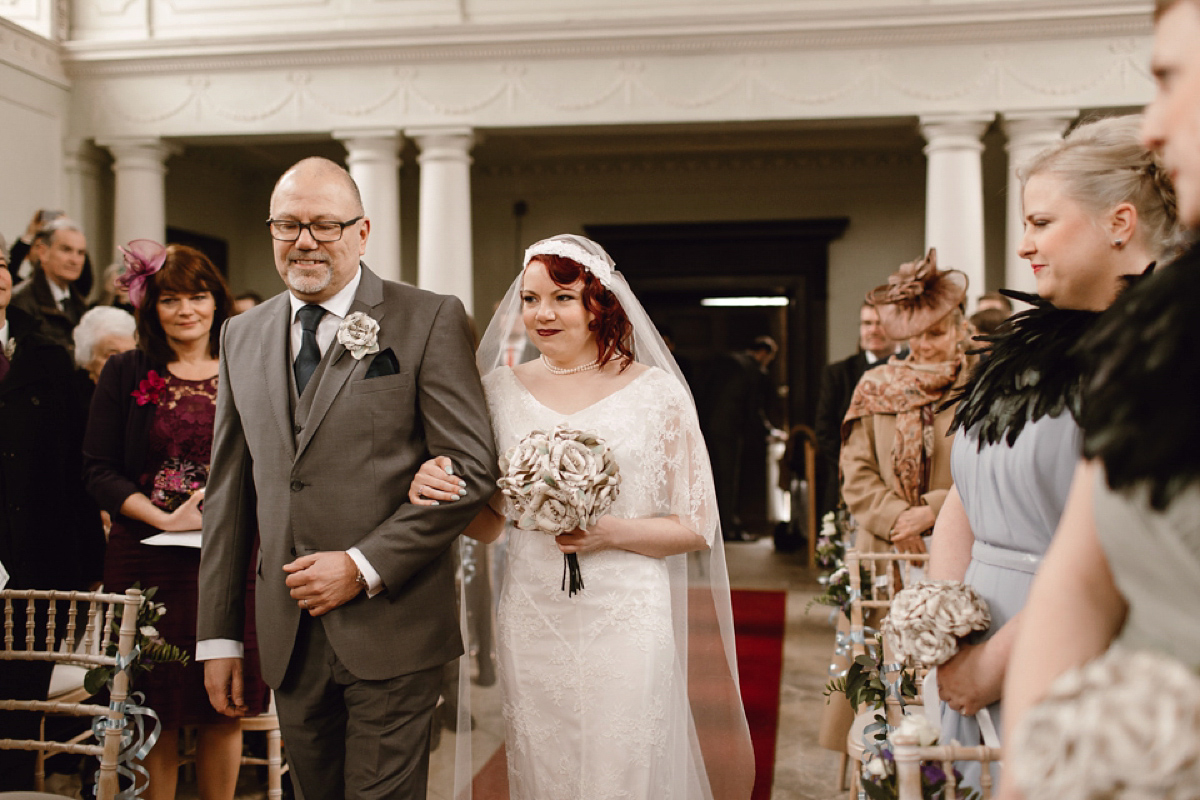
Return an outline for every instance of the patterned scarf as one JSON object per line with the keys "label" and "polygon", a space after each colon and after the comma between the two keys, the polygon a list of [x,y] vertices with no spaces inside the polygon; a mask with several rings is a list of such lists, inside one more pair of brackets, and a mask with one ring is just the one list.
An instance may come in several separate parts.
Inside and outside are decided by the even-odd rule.
{"label": "patterned scarf", "polygon": [[873,414],[890,414],[896,416],[896,432],[892,447],[893,468],[901,494],[912,505],[919,505],[921,496],[928,490],[930,459],[934,449],[934,420],[937,407],[957,380],[966,359],[960,355],[951,361],[932,364],[916,364],[908,360],[891,360],[886,364],[866,372],[855,389],[851,404],[842,424],[842,442],[846,441],[853,421]]}

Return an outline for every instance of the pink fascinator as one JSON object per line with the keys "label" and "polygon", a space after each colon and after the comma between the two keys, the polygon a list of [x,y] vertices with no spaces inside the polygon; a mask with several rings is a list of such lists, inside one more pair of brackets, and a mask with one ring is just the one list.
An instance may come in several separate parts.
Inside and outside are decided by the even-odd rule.
{"label": "pink fascinator", "polygon": [[147,280],[161,269],[165,262],[167,250],[165,246],[149,239],[137,239],[129,242],[127,246],[119,248],[123,255],[126,270],[117,280],[118,284],[127,291],[130,303],[136,308],[140,309],[146,293],[145,284]]}
{"label": "pink fascinator", "polygon": [[893,340],[904,340],[923,332],[941,320],[965,299],[968,286],[968,276],[959,270],[937,270],[936,249],[931,248],[925,257],[903,264],[888,279],[888,283],[875,288],[866,294],[866,301],[877,309],[884,329]]}

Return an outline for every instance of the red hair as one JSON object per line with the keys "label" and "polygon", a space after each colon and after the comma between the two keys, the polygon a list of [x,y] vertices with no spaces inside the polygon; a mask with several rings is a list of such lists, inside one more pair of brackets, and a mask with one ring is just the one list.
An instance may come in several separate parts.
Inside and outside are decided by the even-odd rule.
{"label": "red hair", "polygon": [[623,308],[613,293],[606,288],[592,273],[577,262],[567,257],[549,254],[540,254],[529,260],[539,262],[544,265],[551,280],[560,287],[567,288],[582,280],[581,298],[584,308],[595,317],[588,328],[596,334],[598,349],[598,358],[601,368],[615,357],[621,363],[620,370],[624,371],[633,361],[632,346],[632,326]]}

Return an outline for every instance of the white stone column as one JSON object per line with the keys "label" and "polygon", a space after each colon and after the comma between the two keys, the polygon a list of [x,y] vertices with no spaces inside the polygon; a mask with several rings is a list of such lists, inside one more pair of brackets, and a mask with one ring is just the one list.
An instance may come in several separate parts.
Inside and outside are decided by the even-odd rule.
{"label": "white stone column", "polygon": [[89,251],[95,258],[93,268],[96,272],[96,281],[100,280],[101,273],[110,261],[109,257],[112,252],[111,232],[103,229],[102,217],[100,176],[102,168],[106,167],[107,158],[88,140],[75,139],[67,141],[64,147],[64,210],[68,216],[78,222],[87,237]]}
{"label": "white stone column", "polygon": [[995,115],[937,115],[920,117],[920,129],[928,144],[924,150],[927,157],[926,218],[926,247],[937,248],[939,268],[956,268],[969,276],[968,309],[972,308],[976,297],[985,291],[983,186],[981,157],[983,149],[981,138],[993,120]]}
{"label": "white stone column", "polygon": [[399,153],[404,139],[398,130],[377,130],[360,130],[334,131],[334,137],[341,140],[347,151],[347,168],[359,188],[365,211],[372,222],[364,261],[383,279],[401,281],[401,253],[399,172],[401,164]]}
{"label": "white stone column", "polygon": [[164,243],[166,231],[165,187],[166,161],[176,150],[158,138],[130,139],[99,140],[100,145],[107,148],[114,157],[113,171],[115,175],[113,241],[115,255],[116,248],[134,239],[145,238]]}
{"label": "white stone column", "polygon": [[1028,261],[1020,257],[1017,252],[1023,233],[1023,211],[1021,181],[1018,172],[1025,162],[1044,149],[1060,141],[1066,128],[1079,114],[1079,110],[1053,110],[1030,112],[1007,112],[1003,115],[1002,126],[1007,139],[1008,169],[1006,212],[1005,288],[1031,293],[1036,291],[1036,282]]}
{"label": "white stone column", "polygon": [[420,287],[428,290],[457,296],[463,303],[468,313],[473,313],[473,271],[470,170],[471,159],[469,153],[475,139],[471,128],[406,129],[406,135],[415,140],[419,148],[420,181],[418,263],[418,282]]}

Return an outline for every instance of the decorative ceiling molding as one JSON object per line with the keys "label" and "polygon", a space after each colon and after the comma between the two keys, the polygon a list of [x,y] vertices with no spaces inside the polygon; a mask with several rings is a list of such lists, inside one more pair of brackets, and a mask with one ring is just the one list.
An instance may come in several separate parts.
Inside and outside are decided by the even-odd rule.
{"label": "decorative ceiling molding", "polygon": [[610,20],[584,24],[512,23],[468,23],[405,29],[387,19],[372,20],[372,29],[293,32],[283,35],[238,35],[236,30],[208,36],[197,35],[195,27],[179,30],[180,40],[170,40],[170,31],[159,31],[159,39],[142,41],[71,41],[63,46],[69,71],[94,76],[179,72],[201,72],[448,62],[733,53],[1036,41],[1149,36],[1152,32],[1150,2],[1082,5],[1060,1],[1032,7],[1019,3],[976,3],[907,9],[852,8],[851,13],[790,13]]}
{"label": "decorative ceiling molding", "polygon": [[63,65],[62,51],[59,45],[0,17],[0,63],[14,68],[65,89],[70,87],[70,80]]}

